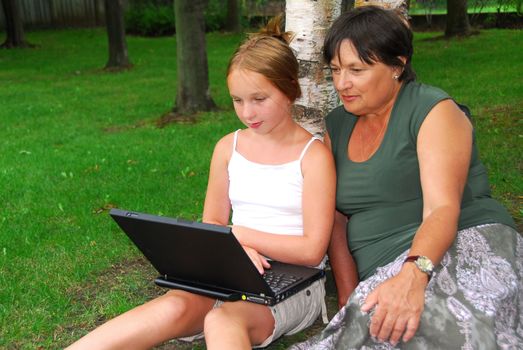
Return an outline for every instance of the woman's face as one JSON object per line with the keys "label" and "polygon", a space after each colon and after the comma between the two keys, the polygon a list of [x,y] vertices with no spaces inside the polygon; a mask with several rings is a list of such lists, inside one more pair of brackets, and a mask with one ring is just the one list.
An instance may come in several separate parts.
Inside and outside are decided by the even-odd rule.
{"label": "woman's face", "polygon": [[334,85],[346,110],[358,116],[363,116],[380,113],[385,109],[392,106],[394,100],[396,95],[399,90],[400,84],[394,77],[402,72],[397,68],[388,66],[380,62],[370,65],[361,60],[355,48],[349,40],[343,40],[339,49],[339,54],[334,57],[330,63]]}
{"label": "woman's face", "polygon": [[247,70],[239,69],[233,69],[227,78],[227,83],[237,116],[250,129],[258,133],[267,133],[283,122],[292,121],[291,114],[291,100],[276,87],[262,74]]}

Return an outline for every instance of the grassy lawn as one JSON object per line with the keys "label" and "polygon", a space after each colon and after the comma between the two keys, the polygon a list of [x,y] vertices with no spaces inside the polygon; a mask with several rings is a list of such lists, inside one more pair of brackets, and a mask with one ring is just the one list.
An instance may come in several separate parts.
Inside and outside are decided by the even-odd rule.
{"label": "grassy lawn", "polygon": [[[508,5],[500,7],[492,5],[480,8],[479,6],[475,7],[470,4],[467,9],[467,14],[474,14],[481,13],[485,14],[487,13],[494,14],[498,13],[498,9],[502,13],[516,13],[519,11],[515,5]],[[448,13],[446,7],[440,8],[433,8],[417,5],[410,8],[408,13],[411,15],[422,15],[426,14],[441,15]]]}
{"label": "grassy lawn", "polygon": [[[22,50],[0,50],[0,246],[0,348],[12,349],[61,348],[98,324],[160,293],[152,284],[154,273],[133,246],[107,215],[108,208],[118,207],[157,214],[198,219],[201,213],[213,144],[223,135],[240,127],[229,102],[224,77],[227,60],[240,40],[239,36],[212,33],[207,38],[212,95],[221,110],[199,115],[197,124],[171,124],[159,129],[155,122],[173,106],[176,86],[175,38],[148,39],[128,37],[130,59],[136,67],[123,73],[109,74],[101,70],[107,60],[106,35],[101,29],[29,32],[26,37],[39,48]],[[523,193],[522,177],[523,101],[523,36],[521,31],[489,30],[467,39],[446,41],[433,39],[441,33],[421,33],[416,35],[414,66],[421,81],[441,87],[472,109],[480,153],[489,170],[494,196],[504,203],[521,226],[523,214],[521,204]],[[270,349],[279,349],[309,334],[305,333],[273,345]]]}

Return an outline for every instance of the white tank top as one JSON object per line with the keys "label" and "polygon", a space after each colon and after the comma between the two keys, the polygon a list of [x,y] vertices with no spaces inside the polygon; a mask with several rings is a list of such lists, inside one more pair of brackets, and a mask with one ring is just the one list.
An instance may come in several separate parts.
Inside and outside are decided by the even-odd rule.
{"label": "white tank top", "polygon": [[248,160],[236,151],[238,129],[234,135],[232,155],[228,165],[229,183],[229,196],[232,207],[232,221],[233,225],[239,225],[270,233],[278,234],[303,235],[302,199],[303,183],[303,176],[301,170],[301,161],[311,143],[318,138],[313,136],[301,152],[299,159],[287,163],[276,165],[271,165],[256,163]]}

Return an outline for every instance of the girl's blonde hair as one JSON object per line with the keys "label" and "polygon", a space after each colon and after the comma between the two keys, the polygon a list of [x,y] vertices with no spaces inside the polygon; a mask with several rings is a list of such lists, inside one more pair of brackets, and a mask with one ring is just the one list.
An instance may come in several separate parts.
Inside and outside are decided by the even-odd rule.
{"label": "girl's blonde hair", "polygon": [[243,69],[255,72],[263,75],[270,81],[284,94],[293,102],[302,95],[298,80],[299,64],[289,44],[293,37],[292,32],[281,32],[282,15],[274,18],[262,29],[258,33],[252,34],[240,45],[230,60],[227,70],[227,77],[234,69]]}

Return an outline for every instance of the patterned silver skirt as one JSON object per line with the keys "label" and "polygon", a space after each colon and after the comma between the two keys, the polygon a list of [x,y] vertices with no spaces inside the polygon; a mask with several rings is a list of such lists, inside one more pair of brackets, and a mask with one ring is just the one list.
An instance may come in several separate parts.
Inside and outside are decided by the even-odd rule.
{"label": "patterned silver skirt", "polygon": [[431,349],[523,349],[523,237],[511,227],[500,224],[489,224],[474,227],[459,231],[454,243],[435,270],[433,277],[427,287],[425,299],[425,306],[416,336],[406,343],[399,342],[395,347],[388,343],[380,343],[371,338],[368,330],[371,314],[362,314],[360,308],[368,294],[379,284],[398,273],[408,252],[405,252],[394,261],[378,269],[374,275],[359,284],[345,307],[340,310],[320,334],[304,342],[292,346],[291,350],[318,349]]}

